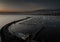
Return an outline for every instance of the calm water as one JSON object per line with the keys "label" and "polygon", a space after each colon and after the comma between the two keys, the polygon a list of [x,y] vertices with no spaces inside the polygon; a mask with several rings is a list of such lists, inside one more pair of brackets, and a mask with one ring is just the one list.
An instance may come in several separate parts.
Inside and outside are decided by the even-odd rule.
{"label": "calm water", "polygon": [[14,21],[21,19],[28,17],[28,16],[33,17],[31,14],[31,16],[29,15],[0,15],[0,30],[1,28],[2,27],[6,24],[11,22]]}
{"label": "calm water", "polygon": [[12,22],[13,21],[14,21],[25,18],[28,16],[16,15],[0,15],[0,30],[1,28],[1,27],[8,23]]}
{"label": "calm water", "polygon": [[2,27],[6,24],[11,22],[14,21],[25,18],[29,16],[30,17],[42,17],[40,18],[44,20],[45,18],[45,20],[50,19],[52,18],[53,20],[57,18],[58,19],[57,22],[60,18],[60,16],[47,16],[35,15],[0,15],[0,30],[1,28]]}
{"label": "calm water", "polygon": [[[48,24],[50,24],[50,22],[52,22],[53,24],[57,24],[57,22],[60,23],[60,16],[43,16],[43,15],[0,15],[0,30],[5,25],[13,21],[19,20],[19,19],[22,19],[27,17],[40,17],[41,19],[39,19],[45,23],[47,22]],[[1,38],[0,38],[0,42],[1,42]],[[49,21],[51,21],[49,22]],[[58,24],[59,25],[59,24]],[[50,25],[49,25],[50,26]],[[55,26],[55,25],[54,25]]]}

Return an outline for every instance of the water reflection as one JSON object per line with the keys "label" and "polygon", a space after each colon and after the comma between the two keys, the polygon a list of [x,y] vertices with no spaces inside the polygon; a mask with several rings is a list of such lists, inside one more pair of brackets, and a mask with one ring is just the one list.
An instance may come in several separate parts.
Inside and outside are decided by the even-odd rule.
{"label": "water reflection", "polygon": [[[40,17],[41,18],[41,20],[49,20],[50,21],[52,19],[52,20],[55,20],[56,19],[56,21],[60,21],[59,19],[60,19],[60,16],[42,16],[42,15],[40,16],[40,15],[0,15],[0,30],[2,26],[6,25],[8,23],[12,22],[12,21],[16,21],[16,20],[22,19],[27,17],[30,16],[30,17]],[[43,19],[42,19],[43,18]],[[57,19],[56,18],[57,18]]]}

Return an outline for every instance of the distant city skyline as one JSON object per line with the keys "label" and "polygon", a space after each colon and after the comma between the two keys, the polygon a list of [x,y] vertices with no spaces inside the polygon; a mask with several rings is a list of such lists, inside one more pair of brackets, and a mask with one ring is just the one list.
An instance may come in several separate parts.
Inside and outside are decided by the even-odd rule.
{"label": "distant city skyline", "polygon": [[60,9],[60,0],[0,0],[0,12],[22,12],[35,10],[44,9]]}

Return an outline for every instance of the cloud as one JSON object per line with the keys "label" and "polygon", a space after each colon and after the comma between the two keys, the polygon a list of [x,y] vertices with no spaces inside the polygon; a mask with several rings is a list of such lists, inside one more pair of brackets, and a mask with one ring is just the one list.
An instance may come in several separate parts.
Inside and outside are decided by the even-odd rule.
{"label": "cloud", "polygon": [[59,2],[60,0],[0,0],[1,1],[10,3],[9,2],[15,3],[24,2],[34,2],[38,3],[39,1],[39,3],[44,2]]}
{"label": "cloud", "polygon": [[27,2],[22,2],[20,3],[16,3],[18,4],[14,3],[13,4],[11,3],[6,4],[8,3],[1,3],[0,7],[1,6],[0,8],[4,7],[2,8],[4,9],[13,9],[18,10],[22,10],[26,11],[31,10],[44,9],[46,8],[41,5],[37,3]]}
{"label": "cloud", "polygon": [[26,11],[31,10],[44,9],[48,9],[46,8],[50,9],[53,9],[60,8],[60,7],[59,3],[60,5],[60,0],[0,0],[0,9],[8,9],[21,10]]}

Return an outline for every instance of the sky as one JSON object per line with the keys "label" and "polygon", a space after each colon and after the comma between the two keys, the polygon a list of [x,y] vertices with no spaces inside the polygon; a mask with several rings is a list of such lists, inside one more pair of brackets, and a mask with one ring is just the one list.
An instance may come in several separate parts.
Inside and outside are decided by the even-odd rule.
{"label": "sky", "polygon": [[42,9],[60,9],[60,0],[0,0],[0,12],[5,11],[15,11],[13,12],[17,11],[20,12],[29,11]]}

